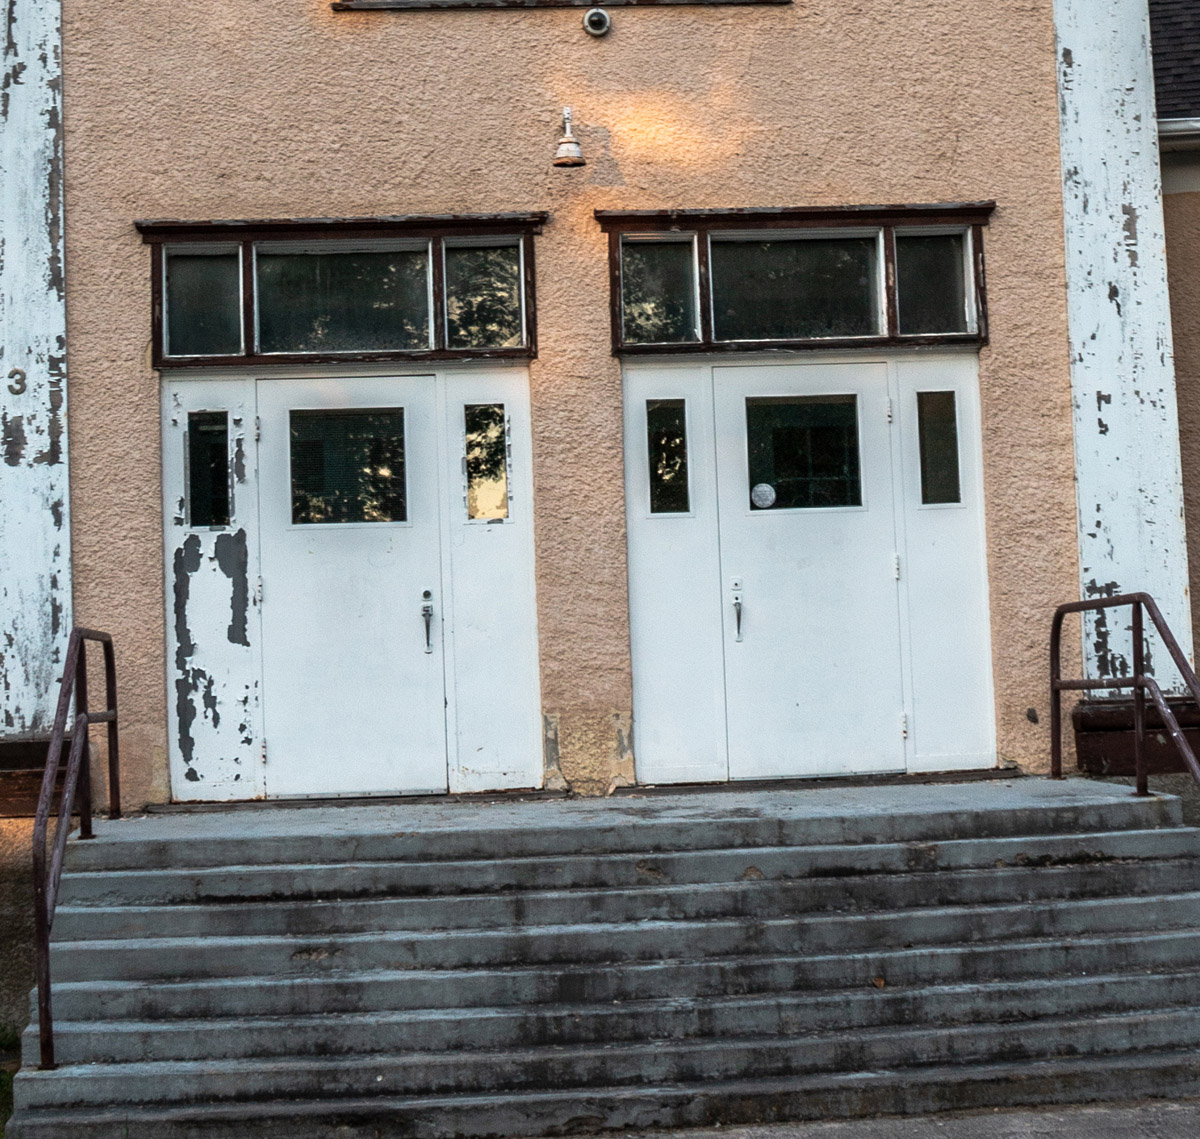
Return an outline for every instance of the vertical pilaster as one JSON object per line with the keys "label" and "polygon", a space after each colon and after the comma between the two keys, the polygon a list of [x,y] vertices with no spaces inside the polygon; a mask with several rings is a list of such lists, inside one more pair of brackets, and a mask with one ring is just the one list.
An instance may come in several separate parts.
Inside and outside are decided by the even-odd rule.
{"label": "vertical pilaster", "polygon": [[[1081,597],[1099,597],[1134,591],[1151,592],[1189,656],[1192,642],[1179,441],[1147,0],[1055,0],[1061,128],[1061,147],[1078,512]],[[1090,673],[1100,676],[1128,675],[1133,657],[1126,611],[1086,622],[1084,653]],[[1176,678],[1152,644],[1149,669],[1173,685]]]}
{"label": "vertical pilaster", "polygon": [[72,622],[66,411],[66,339],[64,299],[60,0],[5,0],[0,81],[0,740],[38,737],[49,733],[65,644]]}

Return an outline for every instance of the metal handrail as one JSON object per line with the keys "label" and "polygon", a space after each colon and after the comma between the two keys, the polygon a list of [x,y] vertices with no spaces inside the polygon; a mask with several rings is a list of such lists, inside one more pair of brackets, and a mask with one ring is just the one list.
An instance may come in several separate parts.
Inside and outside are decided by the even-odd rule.
{"label": "metal handrail", "polygon": [[[1145,647],[1143,610],[1147,613],[1194,700],[1200,707],[1200,681],[1152,597],[1143,591],[1103,599],[1074,602],[1059,606],[1054,613],[1050,643],[1051,695],[1051,778],[1062,779],[1062,739],[1061,692],[1068,690],[1117,689],[1132,688],[1134,692],[1134,749],[1137,796],[1148,796],[1148,773],[1145,752],[1145,697],[1148,692],[1189,772],[1200,784],[1200,764],[1155,679],[1145,674]],[[1132,607],[1133,676],[1120,678],[1063,680],[1061,676],[1061,634],[1065,615],[1076,612],[1098,611],[1127,605]]]}
{"label": "metal handrail", "polygon": [[[90,770],[86,752],[89,725],[96,723],[108,724],[109,818],[120,818],[120,802],[116,675],[112,636],[77,626],[71,633],[33,830],[33,868],[35,915],[35,972],[37,985],[41,1070],[55,1069],[54,1053],[49,946],[70,823],[77,793],[79,797],[80,839],[93,838]],[[85,640],[102,644],[106,678],[106,709],[101,712],[89,712]],[[75,701],[76,712],[51,853],[47,858],[47,833],[72,697]]]}

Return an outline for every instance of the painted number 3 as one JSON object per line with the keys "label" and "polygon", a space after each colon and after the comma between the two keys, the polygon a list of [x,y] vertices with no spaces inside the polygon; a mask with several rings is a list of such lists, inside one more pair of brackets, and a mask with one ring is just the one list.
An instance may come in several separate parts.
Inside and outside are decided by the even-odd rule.
{"label": "painted number 3", "polygon": [[9,383],[8,388],[9,392],[14,395],[21,395],[25,393],[27,389],[27,380],[26,373],[22,370],[18,368],[14,368],[8,374]]}

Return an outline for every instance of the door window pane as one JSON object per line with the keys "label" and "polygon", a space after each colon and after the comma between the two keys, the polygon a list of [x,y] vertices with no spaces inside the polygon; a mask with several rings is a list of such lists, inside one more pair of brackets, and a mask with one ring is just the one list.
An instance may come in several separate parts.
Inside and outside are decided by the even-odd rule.
{"label": "door window pane", "polygon": [[429,262],[427,248],[389,251],[277,252],[260,249],[256,257],[259,350],[264,353],[378,351],[422,349],[430,346]]}
{"label": "door window pane", "polygon": [[896,238],[899,331],[904,335],[966,333],[968,328],[964,274],[965,236],[961,234],[927,236],[898,234]]}
{"label": "door window pane", "polygon": [[298,524],[386,522],[406,522],[404,410],[387,409],[294,410],[290,412],[290,435],[292,522]]}
{"label": "door window pane", "polygon": [[228,423],[227,411],[212,412],[189,412],[187,422],[187,466],[188,522],[194,528],[229,526],[231,513],[229,468]]}
{"label": "door window pane", "polygon": [[753,510],[858,506],[862,504],[858,443],[856,396],[850,395],[812,397],[753,397],[746,400],[750,505]]}
{"label": "door window pane", "polygon": [[694,245],[692,240],[663,242],[623,238],[621,248],[621,268],[623,340],[627,344],[692,342],[698,339]]}
{"label": "door window pane", "polygon": [[446,246],[445,254],[446,326],[449,348],[495,348],[518,347],[523,344],[520,249],[517,245],[472,247]]}
{"label": "door window pane", "polygon": [[716,340],[759,340],[872,336],[879,332],[877,242],[872,238],[747,241],[714,238],[711,247],[714,336]]}
{"label": "door window pane", "polygon": [[961,501],[955,392],[951,391],[917,392],[919,445],[922,499],[923,504],[957,503]]}
{"label": "door window pane", "polygon": [[467,514],[470,519],[498,520],[508,518],[508,446],[504,405],[500,404],[465,405],[465,455],[467,486]]}
{"label": "door window pane", "polygon": [[236,247],[214,253],[198,253],[167,248],[166,256],[165,354],[172,356],[236,355],[242,353],[242,324],[240,274],[240,255]]}
{"label": "door window pane", "polygon": [[683,399],[646,400],[649,470],[650,510],[652,514],[686,513],[690,510],[688,475],[688,459],[686,425],[686,405]]}

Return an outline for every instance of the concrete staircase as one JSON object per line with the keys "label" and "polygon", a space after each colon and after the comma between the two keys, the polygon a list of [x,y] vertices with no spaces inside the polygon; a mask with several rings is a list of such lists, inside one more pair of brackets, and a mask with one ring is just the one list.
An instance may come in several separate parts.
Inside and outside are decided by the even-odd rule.
{"label": "concrete staircase", "polygon": [[103,823],[96,841],[73,844],[52,946],[58,1071],[36,1071],[37,1034],[28,1031],[9,1138],[483,1136],[798,1119],[1200,1092],[1200,832],[1182,827],[1176,799],[1134,800],[1123,787],[1027,780],[933,786],[697,794],[584,801],[219,811]]}

